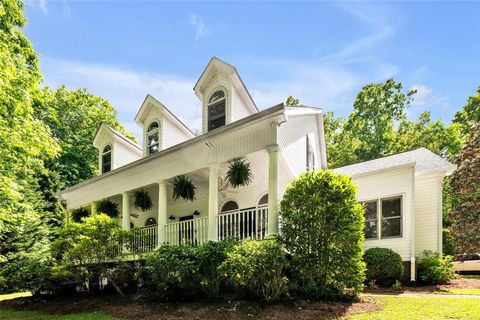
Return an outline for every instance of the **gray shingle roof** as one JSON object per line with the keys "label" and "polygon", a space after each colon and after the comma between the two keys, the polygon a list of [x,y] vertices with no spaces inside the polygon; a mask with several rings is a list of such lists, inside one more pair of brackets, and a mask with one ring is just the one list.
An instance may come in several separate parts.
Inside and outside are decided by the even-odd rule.
{"label": "gray shingle roof", "polygon": [[342,174],[355,176],[356,175],[363,174],[376,171],[415,163],[415,173],[418,174],[434,170],[444,170],[447,172],[454,171],[455,166],[446,160],[425,148],[420,148],[414,150],[397,154],[363,162],[342,167],[334,169],[337,172]]}

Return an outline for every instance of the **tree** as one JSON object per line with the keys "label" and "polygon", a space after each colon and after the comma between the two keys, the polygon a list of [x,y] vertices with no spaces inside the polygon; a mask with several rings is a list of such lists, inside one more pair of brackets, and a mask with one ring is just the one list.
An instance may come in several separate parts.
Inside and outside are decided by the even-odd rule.
{"label": "tree", "polygon": [[451,231],[455,240],[456,248],[459,253],[464,253],[471,254],[480,252],[480,154],[480,121],[473,128],[468,142],[458,155],[456,159],[457,168],[452,175],[450,179],[450,184],[452,195],[452,210],[450,214]]}
{"label": "tree", "polygon": [[285,102],[286,105],[289,106],[299,106],[300,104],[300,100],[292,96],[288,96]]}
{"label": "tree", "polygon": [[363,87],[357,96],[354,102],[354,110],[350,115],[344,128],[351,133],[360,143],[353,151],[358,160],[363,161],[372,159],[386,155],[390,153],[392,143],[395,137],[394,128],[395,121],[399,121],[405,119],[405,110],[411,103],[416,90],[411,90],[405,93],[402,92],[403,87],[401,83],[390,79],[385,82],[378,84],[369,84]]}
{"label": "tree", "polygon": [[344,295],[347,288],[355,295],[363,288],[364,272],[364,264],[362,260],[362,254],[364,238],[363,227],[363,209],[356,197],[357,188],[349,177],[343,176],[330,170],[308,171],[291,182],[284,195],[280,205],[280,219],[282,226],[282,232],[279,237],[279,241],[291,255],[292,268],[295,272],[298,287],[301,292],[314,298],[325,297],[333,298]]}
{"label": "tree", "polygon": [[466,137],[469,135],[476,123],[480,122],[480,86],[476,89],[476,93],[468,98],[466,103],[462,110],[458,111],[454,117],[453,122],[459,124],[461,127],[462,134]]}
{"label": "tree", "polygon": [[328,165],[329,168],[334,168],[353,163],[357,161],[357,158],[352,150],[358,147],[360,142],[352,136],[351,131],[345,130],[345,119],[338,117],[337,118],[333,112],[327,112],[324,116],[324,125],[326,149]]}

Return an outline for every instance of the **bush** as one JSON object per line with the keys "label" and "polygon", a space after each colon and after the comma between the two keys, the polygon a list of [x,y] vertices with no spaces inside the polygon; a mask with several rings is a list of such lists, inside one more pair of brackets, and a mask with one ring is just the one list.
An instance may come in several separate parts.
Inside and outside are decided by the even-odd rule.
{"label": "bush", "polygon": [[451,256],[444,256],[440,253],[427,250],[422,253],[417,262],[419,281],[425,284],[445,284],[449,282],[453,279],[455,275]]}
{"label": "bush", "polygon": [[369,283],[373,281],[377,284],[383,286],[391,286],[398,281],[402,281],[404,271],[403,262],[401,256],[393,250],[386,248],[370,248],[365,251],[364,256],[364,260],[366,264],[366,282]]}
{"label": "bush", "polygon": [[287,263],[284,251],[276,242],[266,240],[264,241],[246,241],[241,244],[234,246],[232,251],[227,253],[227,258],[220,267],[221,272],[224,273],[227,280],[240,294],[245,295],[253,294],[253,297],[269,302],[277,300],[288,294],[288,280],[285,276],[286,265]]}
{"label": "bush", "polygon": [[356,188],[349,178],[336,173],[330,170],[323,170],[312,172],[307,172],[291,182],[286,191],[280,205],[280,215],[282,231],[279,241],[291,255],[292,267],[295,272],[295,281],[299,291],[306,296],[316,298],[341,298],[346,297],[346,293],[356,296],[363,286],[364,272],[364,264],[362,260],[362,249],[364,240],[363,227],[363,210],[356,198]]}

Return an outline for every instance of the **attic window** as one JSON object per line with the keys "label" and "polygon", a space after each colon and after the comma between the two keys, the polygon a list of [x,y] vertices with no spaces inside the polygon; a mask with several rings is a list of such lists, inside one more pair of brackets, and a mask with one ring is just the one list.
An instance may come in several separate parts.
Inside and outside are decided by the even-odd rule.
{"label": "attic window", "polygon": [[156,121],[150,124],[147,131],[147,145],[148,155],[154,154],[155,153],[159,151],[159,123]]}
{"label": "attic window", "polygon": [[225,91],[219,90],[212,94],[209,100],[208,107],[208,131],[216,129],[225,125],[226,121],[226,116],[225,112],[226,108],[226,102]]}
{"label": "attic window", "polygon": [[111,162],[112,158],[111,155],[111,151],[112,149],[110,145],[108,145],[104,147],[102,154],[102,174],[107,172],[111,171]]}

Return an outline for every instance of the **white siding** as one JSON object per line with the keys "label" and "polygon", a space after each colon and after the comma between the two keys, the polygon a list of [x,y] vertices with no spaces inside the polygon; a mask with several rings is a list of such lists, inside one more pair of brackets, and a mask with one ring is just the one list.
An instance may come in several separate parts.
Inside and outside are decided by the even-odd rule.
{"label": "white siding", "polygon": [[231,118],[232,122],[239,120],[248,116],[252,114],[245,103],[240,94],[236,88],[232,87],[232,91]]}
{"label": "white siding", "polygon": [[185,141],[193,137],[188,135],[182,130],[171,120],[166,116],[164,116],[163,124],[162,128],[163,132],[162,137],[163,135],[163,149],[165,149]]}
{"label": "white siding", "polygon": [[442,175],[436,174],[417,176],[415,184],[415,206],[416,228],[416,244],[415,253],[417,257],[424,250],[431,250],[441,252],[442,248],[442,236],[441,232],[442,224],[442,216],[441,212],[442,200],[442,182],[443,172]]}
{"label": "white siding", "polygon": [[353,178],[353,182],[358,186],[358,199],[361,201],[375,200],[381,198],[396,196],[401,195],[403,200],[402,207],[402,237],[385,239],[366,239],[364,247],[366,249],[374,247],[382,247],[389,248],[399,253],[404,261],[411,261],[411,246],[412,200],[412,175],[413,167],[401,168],[390,170]]}
{"label": "white siding", "polygon": [[282,151],[282,155],[288,164],[294,176],[297,176],[306,170],[306,135],[308,135],[315,155],[315,167],[320,169],[320,151],[318,150],[319,140],[317,123],[315,115],[299,115],[289,117],[287,122],[281,125],[278,130],[278,137],[279,145]]}
{"label": "white siding", "polygon": [[213,93],[217,90],[221,89],[225,91],[226,95],[226,124],[231,123],[231,119],[232,89],[232,84],[227,74],[217,71],[209,80],[205,86],[202,92],[203,96],[202,107],[202,133],[208,132],[208,114],[207,109],[208,101]]}
{"label": "white siding", "polygon": [[113,151],[114,155],[113,156],[113,169],[115,169],[137,160],[142,157],[142,151],[134,147],[126,144],[127,142],[122,141],[117,137]]}

